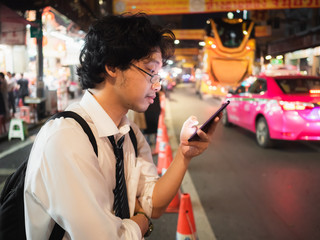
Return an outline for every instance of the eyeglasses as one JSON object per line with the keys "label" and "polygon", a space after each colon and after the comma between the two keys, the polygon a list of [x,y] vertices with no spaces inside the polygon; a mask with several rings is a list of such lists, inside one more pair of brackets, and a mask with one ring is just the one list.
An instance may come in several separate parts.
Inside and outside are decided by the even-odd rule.
{"label": "eyeglasses", "polygon": [[131,63],[132,67],[133,66],[142,72],[146,74],[151,77],[150,80],[151,83],[154,84],[159,82],[160,84],[162,80],[160,76],[161,75],[155,74],[153,75],[151,74],[139,67],[134,64]]}

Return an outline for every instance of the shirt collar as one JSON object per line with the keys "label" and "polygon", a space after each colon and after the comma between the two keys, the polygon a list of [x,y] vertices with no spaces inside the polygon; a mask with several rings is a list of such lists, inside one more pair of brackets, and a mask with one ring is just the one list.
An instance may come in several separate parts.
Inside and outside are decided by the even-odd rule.
{"label": "shirt collar", "polygon": [[116,135],[116,139],[121,136],[129,132],[130,128],[130,126],[129,121],[125,115],[122,119],[121,118],[120,127],[118,128],[110,117],[96,100],[91,93],[87,90],[86,90],[80,102],[81,107],[83,107],[88,114],[92,120],[97,129],[99,137],[105,137],[113,135]]}

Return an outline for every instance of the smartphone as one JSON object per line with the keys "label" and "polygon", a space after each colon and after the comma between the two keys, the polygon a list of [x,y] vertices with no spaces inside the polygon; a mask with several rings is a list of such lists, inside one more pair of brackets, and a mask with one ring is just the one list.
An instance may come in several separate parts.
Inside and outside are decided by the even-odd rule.
{"label": "smartphone", "polygon": [[[216,117],[227,107],[230,102],[228,99],[225,103],[223,103],[221,107],[199,128],[206,133],[207,133],[211,125]],[[197,131],[195,131],[195,133],[187,140],[190,141],[195,141],[200,140],[200,137],[197,135]]]}

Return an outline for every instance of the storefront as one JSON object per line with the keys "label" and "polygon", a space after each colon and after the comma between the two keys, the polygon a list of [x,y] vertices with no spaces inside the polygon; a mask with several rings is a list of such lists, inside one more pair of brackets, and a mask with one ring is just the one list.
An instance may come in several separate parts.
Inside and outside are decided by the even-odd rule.
{"label": "storefront", "polygon": [[284,55],[284,63],[287,65],[296,66],[299,71],[303,74],[319,76],[320,74],[320,28],[316,27],[303,35],[290,37],[290,38],[280,40],[269,44],[268,49],[268,54],[274,57],[278,55]]}
{"label": "storefront", "polygon": [[[54,9],[50,7],[46,7],[43,11],[42,15],[43,31],[43,80],[47,98],[47,111],[54,112],[53,106],[55,105],[55,101],[57,102],[56,106],[58,111],[63,111],[68,104],[68,99],[71,97],[75,97],[81,92],[79,88],[78,80],[75,69],[79,62],[79,58],[80,50],[83,44],[83,38],[85,33],[79,29],[76,24]],[[27,41],[29,62],[28,63],[29,70],[33,73],[32,79],[36,80],[37,56],[37,47],[36,38],[31,38],[30,27],[27,30]],[[28,11],[27,19],[31,21],[35,20],[35,15],[34,11]],[[55,95],[57,99],[53,99]]]}
{"label": "storefront", "polygon": [[[80,50],[83,44],[83,38],[85,33],[72,21],[51,7],[46,7],[42,12],[42,33],[43,39],[42,43],[43,59],[43,85],[46,101],[46,112],[51,114],[56,111],[63,111],[68,104],[69,97],[77,97],[81,92],[76,74],[76,67],[79,63],[79,58]],[[8,72],[16,73],[19,79],[20,73],[24,73],[24,77],[28,79],[31,93],[29,97],[33,98],[37,97],[38,71],[38,51],[37,40],[32,32],[32,26],[35,26],[36,11],[27,11],[23,18],[5,6],[1,5],[0,17],[1,21],[0,56],[0,71],[5,73]]]}
{"label": "storefront", "polygon": [[285,54],[285,63],[289,65],[293,65],[297,66],[299,70],[302,74],[319,76],[319,63],[320,51],[320,47],[314,47],[316,48],[311,48],[307,49],[299,50]]}
{"label": "storefront", "polygon": [[27,68],[27,62],[26,39],[26,25],[31,23],[10,9],[0,3],[0,66],[0,71],[5,73],[9,71],[11,72],[20,73],[25,72]]}

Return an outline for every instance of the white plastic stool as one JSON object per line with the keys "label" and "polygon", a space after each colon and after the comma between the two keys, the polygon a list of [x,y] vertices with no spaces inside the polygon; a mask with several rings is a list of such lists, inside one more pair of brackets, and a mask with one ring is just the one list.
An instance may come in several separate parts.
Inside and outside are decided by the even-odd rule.
{"label": "white plastic stool", "polygon": [[24,123],[22,119],[11,119],[9,129],[8,139],[11,140],[13,138],[21,138],[22,141],[24,141],[27,134],[27,128],[26,128]]}

